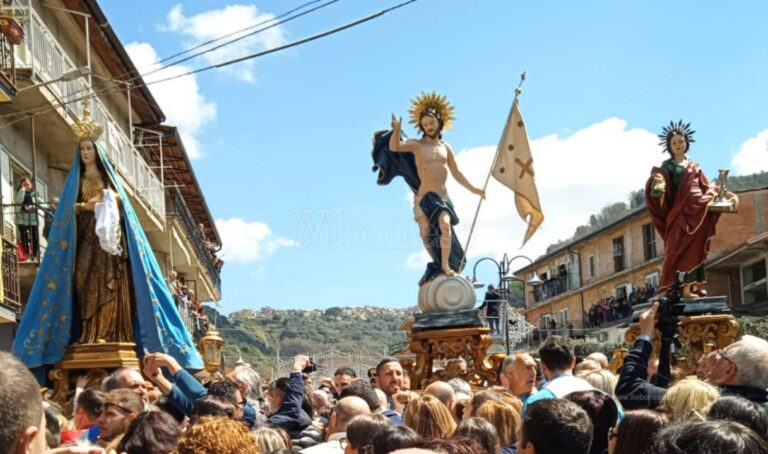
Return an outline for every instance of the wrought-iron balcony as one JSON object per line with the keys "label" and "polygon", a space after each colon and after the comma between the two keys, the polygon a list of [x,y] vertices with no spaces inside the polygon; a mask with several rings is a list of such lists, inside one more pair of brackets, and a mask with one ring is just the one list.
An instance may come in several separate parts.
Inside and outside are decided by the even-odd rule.
{"label": "wrought-iron balcony", "polygon": [[2,239],[2,282],[3,286],[2,291],[3,300],[0,303],[9,309],[18,314],[20,313],[22,308],[20,290],[18,262],[18,253],[16,245],[11,241],[3,236]]}
{"label": "wrought-iron balcony", "polygon": [[16,82],[16,67],[14,45],[19,44],[20,32],[21,28],[16,19],[10,16],[5,16],[0,11],[0,102],[8,102],[12,100],[17,91]]}
{"label": "wrought-iron balcony", "polygon": [[214,254],[198,226],[178,188],[172,188],[170,191],[170,207],[169,215],[177,218],[194,250],[199,261],[205,268],[217,292],[221,293],[221,281],[219,268],[216,266]]}

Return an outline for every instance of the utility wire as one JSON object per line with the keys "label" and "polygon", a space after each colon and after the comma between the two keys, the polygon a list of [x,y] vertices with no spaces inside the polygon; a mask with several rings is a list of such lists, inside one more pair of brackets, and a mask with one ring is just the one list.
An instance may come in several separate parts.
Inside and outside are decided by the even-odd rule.
{"label": "utility wire", "polygon": [[323,0],[312,0],[301,5],[291,10],[274,17],[271,19],[260,22],[230,33],[221,36],[199,44],[195,46],[164,58],[156,62],[157,65],[171,59],[175,58],[208,45],[237,34],[279,19],[302,9],[312,4],[318,3]]}
{"label": "utility wire", "polygon": [[[218,45],[197,53],[185,58],[168,64],[163,67],[142,75],[139,77],[144,77],[166,68],[171,65],[177,65],[234,43],[262,32],[273,28],[324,8],[337,2],[340,0],[331,0],[308,10],[286,18],[262,28],[260,28],[242,36],[230,40]],[[266,20],[259,23],[211,40],[207,42],[165,58],[156,63],[161,63],[221,40],[276,20],[293,13],[295,11],[300,9],[309,4],[318,2],[322,0],[315,0],[272,19]]]}
{"label": "utility wire", "polygon": [[[308,14],[314,12],[338,2],[340,0],[332,0],[311,9],[279,21],[278,19],[289,15],[321,0],[312,0],[274,18],[257,23],[236,31],[208,41],[192,48],[164,58],[153,65],[157,65],[161,63],[192,51],[204,46],[262,25],[278,20],[277,22],[209,49],[197,53],[180,60],[167,64],[143,74],[139,74],[133,77],[126,79],[122,79],[131,74],[127,72],[113,78],[120,82],[114,82],[115,86],[121,84],[129,83],[166,69],[174,65],[180,64],[252,36]],[[86,92],[92,87],[86,87],[71,92],[70,96],[76,95],[80,93]],[[10,117],[24,112],[13,112],[5,115],[0,115],[0,118]],[[141,84],[133,86],[136,88],[147,85]],[[130,95],[135,96],[131,90]]]}
{"label": "utility wire", "polygon": [[234,59],[194,70],[181,74],[143,84],[147,86],[176,79],[190,75],[201,73],[213,69],[222,68],[234,64],[260,57],[276,52],[290,48],[316,40],[334,34],[380,17],[389,12],[415,2],[419,0],[408,0],[392,7],[388,8],[338,27],[284,45],[258,52]]}
{"label": "utility wire", "polygon": [[[132,88],[138,88],[172,80],[200,73],[257,58],[316,40],[362,24],[383,16],[388,13],[416,2],[417,0],[407,0],[396,5],[332,29],[287,44],[248,55],[174,76],[147,83],[137,84]],[[9,115],[24,115],[20,118],[10,121],[0,126],[0,130],[10,126],[20,121],[52,111],[71,103],[86,100],[101,94],[105,94],[122,90],[122,87],[109,87],[83,96],[56,103],[49,107],[44,107],[40,110],[30,109],[26,111],[16,112]]]}

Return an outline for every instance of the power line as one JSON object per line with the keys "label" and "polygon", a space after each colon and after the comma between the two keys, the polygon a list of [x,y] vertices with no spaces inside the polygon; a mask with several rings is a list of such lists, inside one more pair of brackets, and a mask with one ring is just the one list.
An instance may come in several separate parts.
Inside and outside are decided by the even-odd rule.
{"label": "power line", "polygon": [[[185,62],[202,55],[212,52],[221,48],[288,22],[326,7],[338,2],[340,0],[330,0],[323,4],[274,23],[262,28],[256,30],[200,52],[194,54],[185,58],[168,64],[162,67],[139,76],[131,80],[153,74],[167,68],[172,65],[177,65]],[[203,46],[225,38],[242,32],[251,28],[256,27],[277,19],[275,18],[246,28],[215,39],[183,52],[178,53],[174,56],[168,57],[158,62],[159,63],[163,62],[190,51]],[[290,14],[286,13],[280,17]],[[321,0],[314,0],[313,3]]]}
{"label": "power line", "polygon": [[[132,87],[136,88],[143,87],[184,77],[195,74],[200,73],[253,59],[294,47],[352,28],[380,17],[395,10],[416,2],[417,0],[407,0],[396,5],[332,29],[287,44],[248,55],[174,76],[147,83],[137,84]],[[40,110],[30,109],[26,111],[16,112],[7,115],[25,115],[20,118],[8,122],[0,126],[1,130],[25,119],[38,116],[57,109],[71,103],[89,99],[98,95],[122,90],[122,87],[109,87],[74,99],[58,102],[49,107],[44,107]]]}
{"label": "power line", "polygon": [[419,0],[408,0],[392,7],[388,8],[338,27],[284,45],[258,52],[220,63],[190,71],[186,73],[157,80],[143,84],[147,86],[154,84],[168,81],[214,69],[221,68],[234,64],[253,59],[303,44],[328,36],[356,26],[380,17],[389,12],[415,2]]}
{"label": "power line", "polygon": [[323,0],[312,0],[301,5],[291,10],[274,17],[274,18],[257,23],[244,28],[221,36],[199,44],[190,48],[159,60],[156,65],[198,49],[207,45],[248,30],[282,18],[287,15],[291,14],[313,4],[317,3]]}
{"label": "power line", "polygon": [[[221,44],[197,53],[180,60],[167,64],[143,74],[139,74],[133,77],[126,79],[121,79],[131,74],[127,72],[113,78],[115,80],[114,85],[129,83],[147,76],[153,74],[203,55],[209,53],[283,24],[331,5],[338,2],[340,0],[331,0],[314,8],[295,15],[282,20],[277,19],[284,17],[322,0],[312,0],[274,18],[260,22],[211,40],[207,42],[186,50],[164,58],[154,64],[157,65],[163,62],[222,39],[277,20],[277,22]],[[85,87],[70,93],[70,97],[88,91],[90,87]],[[0,118],[9,117],[20,114],[20,112],[14,112],[0,116]],[[146,86],[146,84],[138,84],[135,88]],[[128,92],[134,96],[132,91]]]}

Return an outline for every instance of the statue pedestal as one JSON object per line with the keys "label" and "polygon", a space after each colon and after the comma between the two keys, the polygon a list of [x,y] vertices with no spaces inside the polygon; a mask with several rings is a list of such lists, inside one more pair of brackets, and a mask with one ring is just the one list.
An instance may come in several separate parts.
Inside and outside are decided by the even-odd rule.
{"label": "statue pedestal", "polygon": [[421,285],[419,290],[418,301],[418,307],[423,313],[442,312],[453,312],[473,309],[476,302],[476,297],[475,290],[471,283],[465,278],[460,276],[449,277],[443,274],[439,274],[436,278]]}
{"label": "statue pedestal", "polygon": [[[734,316],[730,314],[713,314],[705,315],[681,316],[678,331],[678,336],[686,351],[685,356],[677,358],[677,366],[681,368],[684,375],[695,375],[698,361],[702,355],[721,348],[733,343],[738,332],[738,324]],[[625,340],[629,345],[633,345],[639,332],[638,324],[632,324],[625,335]],[[653,354],[658,357],[661,344],[661,335],[657,329],[654,337],[653,348]]]}
{"label": "statue pedestal", "polygon": [[80,344],[66,346],[63,360],[57,363],[54,368],[49,374],[49,378],[54,382],[54,389],[52,400],[58,403],[65,403],[71,395],[70,387],[71,372],[80,370],[89,375],[89,383],[107,375],[107,370],[125,367],[141,368],[141,363],[135,352],[136,344],[119,342],[120,343]]}
{"label": "statue pedestal", "polygon": [[430,281],[426,282],[419,287],[419,308],[423,313],[438,312],[451,312],[471,309],[475,307],[475,289],[466,278],[459,276],[449,277],[443,274],[441,274]]}
{"label": "statue pedestal", "polygon": [[438,329],[461,328],[481,327],[484,326],[479,316],[479,311],[475,309],[468,310],[445,312],[435,312],[418,314],[414,314],[414,322],[411,329],[415,332],[426,330]]}
{"label": "statue pedestal", "polygon": [[496,355],[486,358],[486,351],[491,344],[490,330],[486,327],[471,327],[467,328],[433,329],[420,331],[413,330],[409,335],[409,350],[416,355],[416,361],[403,364],[410,376],[413,389],[422,389],[432,382],[438,380],[446,380],[453,378],[445,371],[433,373],[433,361],[439,359],[465,358],[468,365],[468,372],[464,375],[454,375],[466,380],[474,386],[481,386],[484,382],[492,384],[498,380],[498,367],[505,355]]}

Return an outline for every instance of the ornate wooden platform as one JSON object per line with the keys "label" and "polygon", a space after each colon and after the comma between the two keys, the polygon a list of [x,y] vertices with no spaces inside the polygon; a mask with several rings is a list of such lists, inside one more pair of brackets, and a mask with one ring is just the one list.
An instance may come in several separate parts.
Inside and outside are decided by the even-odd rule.
{"label": "ornate wooden platform", "polygon": [[[684,355],[676,356],[677,361],[675,365],[681,368],[684,375],[692,375],[696,373],[697,363],[702,355],[721,348],[733,343],[738,332],[738,323],[732,314],[718,314],[714,315],[682,316],[678,330],[679,338],[684,347]],[[632,324],[625,335],[625,341],[632,346],[639,332],[639,328],[637,324]],[[653,355],[658,357],[661,344],[661,336],[657,329],[654,339]]]}
{"label": "ornate wooden platform", "polygon": [[96,344],[68,345],[65,349],[65,354],[63,360],[57,363],[54,368],[49,374],[49,378],[54,382],[54,388],[52,399],[58,403],[62,404],[69,400],[74,376],[73,372],[81,371],[88,376],[89,382],[95,382],[106,376],[109,370],[124,367],[132,367],[140,370],[140,361],[135,353],[136,345],[132,343],[100,343]]}
{"label": "ornate wooden platform", "polygon": [[[492,344],[489,327],[471,327],[469,328],[456,328],[424,330],[410,333],[408,349],[416,355],[416,361],[403,360],[404,368],[411,378],[412,389],[423,389],[430,383],[437,380],[446,380],[456,377],[462,378],[474,386],[481,386],[485,384],[495,384],[498,380],[498,368],[505,355],[499,354],[486,357],[486,351]],[[467,360],[468,370],[466,374],[459,374],[455,371],[442,370],[437,372],[433,372],[434,360],[461,358]]]}

